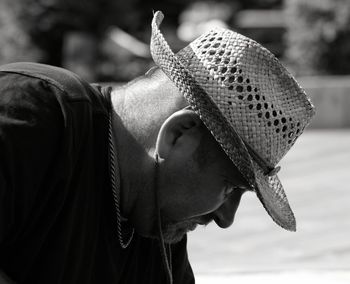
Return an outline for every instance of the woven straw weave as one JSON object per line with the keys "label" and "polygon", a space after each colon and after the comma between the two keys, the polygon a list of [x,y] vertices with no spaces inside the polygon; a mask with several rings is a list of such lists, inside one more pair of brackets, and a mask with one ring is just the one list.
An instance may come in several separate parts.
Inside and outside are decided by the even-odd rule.
{"label": "woven straw weave", "polygon": [[163,18],[162,12],[156,12],[152,24],[151,52],[155,62],[175,84],[227,154],[255,190],[264,207],[276,223],[288,230],[295,230],[295,219],[282,186],[277,176],[273,174],[267,175],[266,169],[273,169],[296,141],[314,114],[314,108],[304,92],[295,80],[271,53],[256,42],[237,33],[224,29],[215,29],[203,35],[182,50],[175,56],[172,52],[158,28]]}

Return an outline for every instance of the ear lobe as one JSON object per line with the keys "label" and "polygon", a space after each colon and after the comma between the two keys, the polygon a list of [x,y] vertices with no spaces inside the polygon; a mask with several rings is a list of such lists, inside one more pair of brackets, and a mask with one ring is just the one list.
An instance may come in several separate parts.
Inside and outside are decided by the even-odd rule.
{"label": "ear lobe", "polygon": [[174,113],[165,120],[160,129],[158,135],[156,145],[156,152],[158,153],[159,157],[165,159],[173,148],[184,135],[192,135],[196,132],[200,133],[200,128],[204,125],[197,114],[191,110],[183,109]]}

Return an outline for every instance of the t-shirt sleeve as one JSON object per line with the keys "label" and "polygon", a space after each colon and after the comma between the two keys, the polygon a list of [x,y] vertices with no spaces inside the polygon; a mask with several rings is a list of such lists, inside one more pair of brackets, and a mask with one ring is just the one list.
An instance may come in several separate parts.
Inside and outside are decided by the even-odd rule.
{"label": "t-shirt sleeve", "polygon": [[195,282],[194,275],[190,264],[188,259],[187,248],[187,235],[185,235],[183,239],[179,242],[174,244],[171,246],[172,250],[172,259],[173,275],[174,283],[189,284],[194,284]]}
{"label": "t-shirt sleeve", "polygon": [[63,126],[63,120],[60,110],[60,105],[47,83],[39,79],[17,74],[0,72],[0,247],[13,239],[24,231],[30,219],[34,208],[39,208],[40,194],[39,190],[50,178],[50,170],[53,166],[53,157],[57,155]]}

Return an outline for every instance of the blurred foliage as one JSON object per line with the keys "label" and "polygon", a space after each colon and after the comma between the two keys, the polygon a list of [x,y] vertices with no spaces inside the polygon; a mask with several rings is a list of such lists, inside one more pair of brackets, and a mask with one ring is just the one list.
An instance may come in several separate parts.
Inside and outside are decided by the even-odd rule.
{"label": "blurred foliage", "polygon": [[[239,2],[241,9],[275,9],[282,6],[283,2],[283,0],[240,0],[235,2]],[[284,1],[288,1],[290,0],[286,0]]]}
{"label": "blurred foliage", "polygon": [[[134,10],[134,5],[137,0],[120,1],[104,0],[86,0],[82,1],[78,0],[17,0],[18,6],[15,16],[22,28],[30,37],[34,45],[44,52],[40,62],[61,66],[63,59],[63,50],[66,37],[69,33],[78,31],[83,33],[87,33],[96,38],[96,42],[104,35],[104,31],[111,25],[118,25],[126,27],[130,30],[135,30],[136,26],[134,23],[138,20],[137,14]],[[129,23],[127,26],[123,23]],[[98,57],[98,54],[93,55]]]}
{"label": "blurred foliage", "polygon": [[287,45],[286,58],[297,74],[302,75],[327,74],[350,74],[350,48],[350,0],[288,0],[285,4],[287,19],[287,30],[286,41]]}
{"label": "blurred foliage", "polygon": [[30,36],[23,29],[21,25],[18,21],[18,17],[16,16],[21,8],[19,2],[15,1],[5,0],[1,0],[0,3],[0,64],[3,64],[16,61],[35,61],[39,60],[43,53],[33,44]]}
{"label": "blurred foliage", "polygon": [[[66,67],[77,73],[89,81],[127,81],[144,72],[153,64],[151,58],[138,57],[127,49],[118,46],[107,37],[110,27],[116,26],[148,45],[150,37],[150,24],[154,11],[162,10],[166,16],[162,29],[169,44],[175,52],[187,44],[179,39],[178,27],[187,22],[187,34],[189,25],[199,17],[218,19],[234,28],[234,20],[236,13],[243,9],[278,9],[282,6],[283,0],[163,0],[43,0],[0,0],[0,64],[15,61],[33,61]],[[285,8],[288,16],[287,57],[298,74],[332,73],[337,74],[349,73],[349,65],[343,63],[349,60],[350,47],[349,24],[350,18],[350,0],[285,0]],[[224,15],[217,16],[213,7],[202,12],[197,8],[212,5],[224,8]],[[274,42],[282,41],[271,32],[264,32],[264,38],[273,37]]]}
{"label": "blurred foliage", "polygon": [[[59,66],[68,67],[74,71],[82,70],[86,68],[91,70],[82,72],[85,79],[90,80],[122,80],[131,79],[135,74],[135,68],[143,71],[148,64],[142,59],[119,56],[115,58],[108,58],[112,53],[105,53],[106,35],[109,27],[116,26],[144,41],[149,42],[150,30],[150,22],[153,15],[152,11],[160,9],[164,11],[167,16],[167,24],[176,27],[179,12],[187,5],[187,0],[131,0],[125,1],[117,0],[0,0],[0,63],[28,60]],[[120,64],[124,66],[117,68],[111,68],[111,64]],[[116,71],[123,71],[116,74],[105,73]],[[69,50],[78,46],[78,50]],[[130,59],[130,64],[123,59]],[[88,51],[82,52],[85,48]],[[121,51],[122,56],[125,51]]]}

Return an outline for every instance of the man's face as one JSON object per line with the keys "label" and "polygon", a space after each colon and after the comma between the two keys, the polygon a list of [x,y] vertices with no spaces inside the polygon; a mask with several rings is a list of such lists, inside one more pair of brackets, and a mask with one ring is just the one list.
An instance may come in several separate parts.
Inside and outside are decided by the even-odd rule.
{"label": "man's face", "polygon": [[187,232],[195,229],[198,224],[205,225],[214,220],[218,226],[225,228],[231,225],[232,223],[242,195],[249,187],[246,181],[209,132],[205,129],[206,132],[200,144],[193,153],[181,153],[175,154],[165,162],[159,178],[160,196],[163,235],[165,241],[171,243],[179,241]]}

